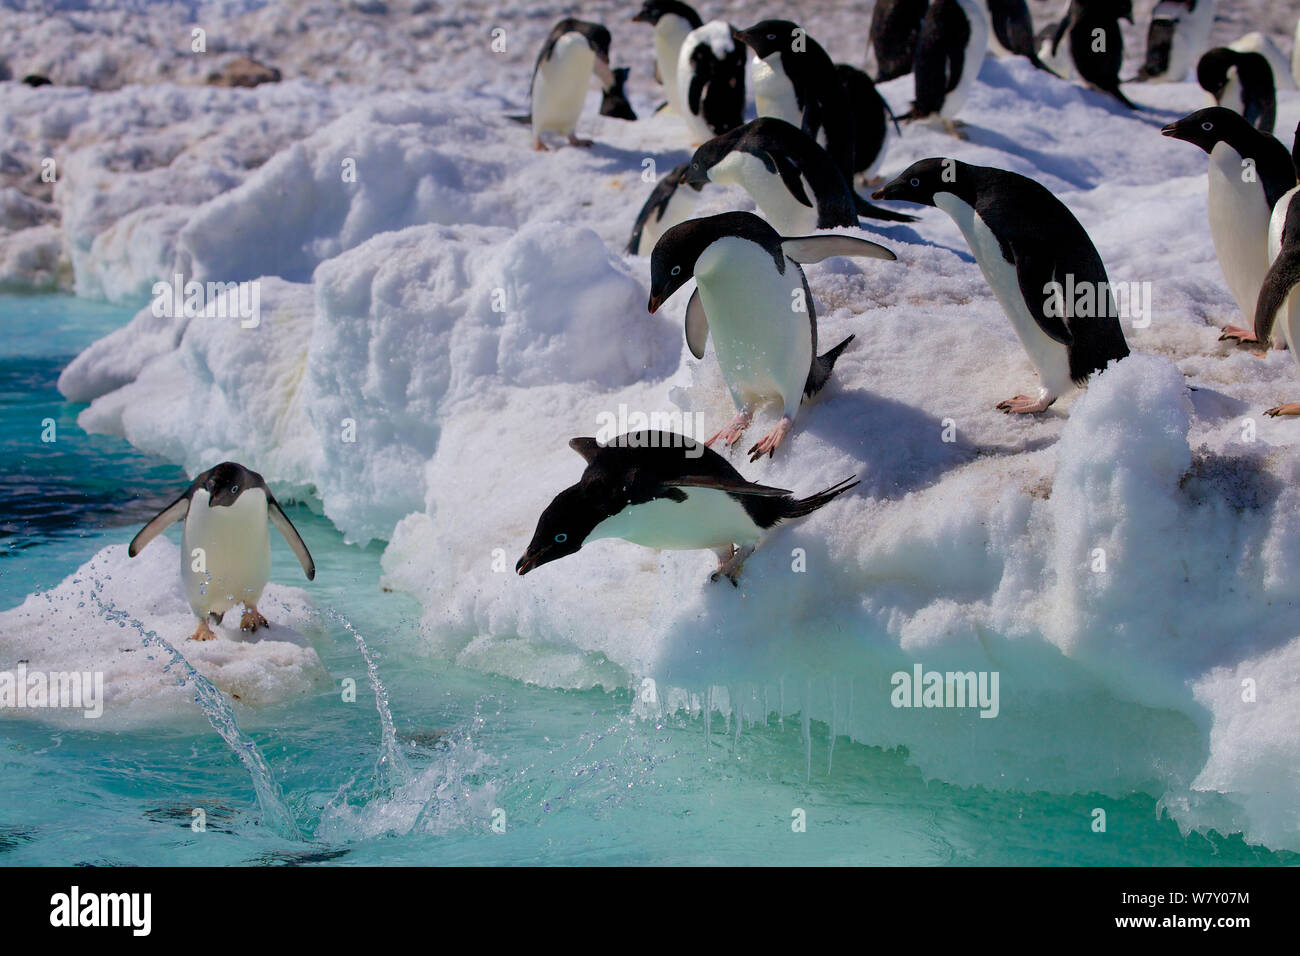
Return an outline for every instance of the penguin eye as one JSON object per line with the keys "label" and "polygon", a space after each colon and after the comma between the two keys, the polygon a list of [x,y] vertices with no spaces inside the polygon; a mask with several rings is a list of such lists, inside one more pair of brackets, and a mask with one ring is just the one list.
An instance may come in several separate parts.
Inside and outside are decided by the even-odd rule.
{"label": "penguin eye", "polygon": [[676,276],[680,274],[681,270],[681,265],[674,265],[670,271],[670,276]]}
{"label": "penguin eye", "polygon": [[920,188],[920,181],[917,177],[910,180],[910,185],[914,188]]}
{"label": "penguin eye", "polygon": [[236,484],[232,485],[230,490],[232,494],[237,494],[239,490],[239,486]]}
{"label": "penguin eye", "polygon": [[563,533],[555,535],[554,540],[557,543],[564,543],[567,539],[567,534]]}
{"label": "penguin eye", "polygon": [[1213,122],[1206,122],[1202,124],[1203,130],[1207,131],[1211,131],[1213,128]]}
{"label": "penguin eye", "polygon": [[768,35],[767,35],[766,39],[770,41],[775,41],[777,38],[775,34],[770,34]]}

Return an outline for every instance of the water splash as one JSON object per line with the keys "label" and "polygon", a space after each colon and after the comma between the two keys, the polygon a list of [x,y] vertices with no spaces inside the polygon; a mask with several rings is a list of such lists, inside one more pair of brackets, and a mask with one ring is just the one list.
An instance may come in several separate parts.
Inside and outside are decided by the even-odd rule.
{"label": "water splash", "polygon": [[222,691],[195,669],[181,653],[165,639],[126,612],[101,599],[103,584],[96,578],[89,593],[105,619],[117,623],[119,627],[131,627],[141,636],[143,645],[159,648],[168,655],[170,661],[163,669],[168,673],[174,666],[182,671],[177,683],[191,685],[195,691],[195,700],[213,728],[231,749],[249,774],[254,786],[263,825],[278,836],[299,842],[304,839],[264,756],[255,743],[240,730],[235,716]]}
{"label": "water splash", "polygon": [[381,790],[390,792],[407,784],[412,776],[412,770],[403,753],[396,734],[388,693],[379,676],[377,665],[364,638],[345,617],[332,608],[326,607],[326,613],[352,636],[366,664],[367,676],[374,694],[381,727],[380,751],[375,770],[377,783]]}

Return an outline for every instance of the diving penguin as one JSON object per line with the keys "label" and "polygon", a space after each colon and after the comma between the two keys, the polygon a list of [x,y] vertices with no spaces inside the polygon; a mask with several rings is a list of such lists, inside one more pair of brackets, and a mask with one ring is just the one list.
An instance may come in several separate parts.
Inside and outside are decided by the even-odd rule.
{"label": "diving penguin", "polygon": [[710,580],[726,576],[734,586],[744,563],[765,534],[782,521],[809,515],[856,485],[855,475],[807,498],[795,499],[790,491],[749,482],[719,454],[675,433],[642,431],[625,434],[604,446],[591,437],[573,438],[568,444],[588,462],[579,482],[559,492],[541,514],[534,535],[515,568],[519,575],[578,551],[587,543],[604,538],[619,538],[647,547],[666,550],[713,549],[719,562]]}

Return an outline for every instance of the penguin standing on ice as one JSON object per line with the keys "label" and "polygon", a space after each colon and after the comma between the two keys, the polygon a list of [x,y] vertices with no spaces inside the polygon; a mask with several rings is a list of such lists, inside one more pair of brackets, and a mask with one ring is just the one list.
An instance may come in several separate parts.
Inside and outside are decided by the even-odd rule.
{"label": "penguin standing on ice", "polygon": [[[1272,212],[1281,197],[1297,183],[1295,165],[1286,148],[1272,136],[1257,130],[1239,114],[1223,107],[1211,107],[1198,111],[1162,129],[1164,135],[1194,144],[1209,154],[1208,197],[1210,231],[1224,278],[1243,316],[1254,317],[1261,287],[1269,267],[1268,236]],[[1229,325],[1223,331],[1222,339],[1255,342],[1253,329]],[[1274,343],[1281,345],[1280,337],[1274,337]]]}
{"label": "penguin standing on ice", "polygon": [[1216,0],[1161,0],[1154,9],[1149,29],[1145,62],[1138,75],[1138,80],[1154,82],[1182,82],[1207,49],[1214,18]]}
{"label": "penguin standing on ice", "polygon": [[691,31],[701,26],[703,21],[693,8],[679,0],[646,0],[640,11],[632,18],[632,22],[643,22],[654,26],[655,79],[663,85],[668,98],[668,104],[675,112],[682,113],[678,96],[677,72],[682,43]]}
{"label": "penguin standing on ice", "polygon": [[1037,398],[1019,395],[996,406],[1007,413],[1039,413],[1047,410],[1058,397],[1075,386],[1083,386],[1091,374],[1129,355],[1104,265],[1085,229],[1061,201],[1035,180],[1007,171],[937,158],[919,161],[873,196],[878,199],[898,199],[935,206],[951,216],[962,231],[984,275],[1039,374],[1040,388]]}
{"label": "penguin standing on ice", "polygon": [[990,24],[990,47],[1000,53],[1027,58],[1034,66],[1048,72],[1053,72],[1039,57],[1036,49],[1032,18],[1026,0],[979,0],[983,12]]}
{"label": "penguin standing on ice", "polygon": [[682,182],[698,189],[711,182],[722,185],[738,185],[750,194],[769,223],[783,236],[803,235],[816,230],[858,225],[858,215],[894,221],[915,221],[915,217],[877,207],[861,199],[850,187],[828,154],[802,131],[781,119],[761,117],[701,145],[683,171]]}
{"label": "penguin standing on ice", "polygon": [[954,118],[969,96],[988,49],[989,27],[986,17],[977,0],[935,0],[927,10],[917,48],[914,67],[916,91],[913,109],[903,118],[913,120],[940,119],[950,134],[963,136]]}
{"label": "penguin standing on ice", "polygon": [[716,20],[691,31],[681,45],[677,74],[679,109],[691,133],[692,142],[697,144],[742,125],[745,100],[744,80],[746,56],[745,47],[733,35],[733,28],[724,21]]}
{"label": "penguin standing on ice", "polygon": [[652,314],[690,278],[696,278],[696,288],[687,306],[685,326],[687,342],[694,357],[702,359],[709,334],[713,335],[718,362],[738,412],[732,423],[705,442],[733,445],[748,427],[759,402],[775,398],[781,402],[783,414],[777,425],[748,451],[752,462],[765,454],[771,456],[789,432],[804,396],[813,397],[825,384],[840,353],[852,339],[852,335],[819,357],[817,323],[811,292],[799,263],[817,262],[832,256],[854,256],[894,260],[896,255],[878,244],[842,235],[783,237],[760,217],[748,212],[731,212],[681,223],[663,234],[651,257],[651,294],[647,309]]}
{"label": "penguin standing on ice", "polygon": [[269,624],[255,606],[270,576],[269,520],[282,534],[299,561],[309,581],[315,578],[315,566],[307,547],[265,483],[262,476],[234,462],[224,462],[197,476],[185,492],[146,524],[128,546],[128,556],[134,557],[170,524],[183,519],[181,573],[187,599],[199,622],[191,639],[203,641],[215,639],[209,622],[219,625],[225,612],[239,603],[244,605],[240,628],[249,632]]}
{"label": "penguin standing on ice", "polygon": [[[847,64],[837,64],[836,69],[844,88],[847,103],[854,117],[854,173],[870,181],[876,174],[883,161],[891,127],[897,132],[897,121],[885,100],[867,74]],[[850,178],[849,185],[854,185]]]}
{"label": "penguin standing on ice", "polygon": [[[1281,311],[1281,335],[1300,366],[1300,294],[1294,291],[1300,280],[1300,186],[1289,191],[1277,204],[1271,220],[1269,239],[1269,249],[1272,262],[1261,289],[1254,320],[1254,337],[1259,342],[1269,341],[1273,337],[1273,327]],[[1272,417],[1300,415],[1300,401],[1272,407],[1264,413]]]}
{"label": "penguin standing on ice", "polygon": [[626,252],[631,255],[649,256],[662,233],[672,226],[690,218],[698,201],[699,185],[692,188],[682,188],[690,163],[681,163],[659,180],[638,215]]}
{"label": "penguin standing on ice", "polygon": [[720,455],[686,437],[672,433],[647,431],[624,434],[605,446],[590,437],[574,438],[568,444],[588,462],[579,482],[558,493],[540,516],[534,535],[515,568],[519,576],[578,551],[589,541],[617,537],[646,547],[665,550],[714,550],[719,563],[710,580],[726,576],[735,587],[743,565],[765,534],[781,522],[813,513],[856,485],[855,475],[807,498],[795,499],[790,491],[749,482]]}
{"label": "penguin standing on ice", "polygon": [[878,0],[873,8],[870,29],[870,42],[877,64],[876,83],[882,83],[912,72],[917,44],[930,0]]}
{"label": "penguin standing on ice", "polygon": [[1276,89],[1273,70],[1265,56],[1255,52],[1239,52],[1227,47],[1217,47],[1206,52],[1199,61],[1197,67],[1197,78],[1201,87],[1213,96],[1217,104],[1240,114],[1253,126],[1265,133],[1273,133],[1276,121]]}
{"label": "penguin standing on ice", "polygon": [[776,117],[802,129],[829,153],[847,182],[852,182],[855,171],[854,153],[856,133],[852,111],[849,107],[843,84],[833,62],[820,45],[795,23],[784,20],[765,20],[734,35],[754,53],[751,76],[758,115]]}
{"label": "penguin standing on ice", "polygon": [[603,89],[608,90],[618,85],[609,65],[610,35],[606,28],[597,24],[569,18],[561,21],[553,28],[539,53],[530,86],[531,120],[535,150],[548,150],[541,137],[543,132],[557,132],[566,136],[571,145],[586,147],[593,144],[576,136],[576,127],[585,101],[589,80],[594,71],[601,81]]}
{"label": "penguin standing on ice", "polygon": [[1080,78],[1095,88],[1112,96],[1128,108],[1135,110],[1141,109],[1121,92],[1119,75],[1123,60],[1123,38],[1119,23],[1121,18],[1133,23],[1132,0],[1072,0],[1066,18],[1062,20],[1050,45],[1050,55],[1044,58],[1050,63],[1067,51],[1069,61]]}

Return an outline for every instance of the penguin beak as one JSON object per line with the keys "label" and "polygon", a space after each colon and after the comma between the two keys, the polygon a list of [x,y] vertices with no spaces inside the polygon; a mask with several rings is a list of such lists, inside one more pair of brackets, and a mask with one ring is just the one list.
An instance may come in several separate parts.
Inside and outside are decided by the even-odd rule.
{"label": "penguin beak", "polygon": [[650,296],[647,307],[649,313],[654,314],[663,303],[663,299],[662,295],[655,293]]}
{"label": "penguin beak", "polygon": [[516,567],[516,573],[521,576],[525,575],[534,565],[535,559],[533,555],[527,553],[518,560]]}
{"label": "penguin beak", "polygon": [[890,192],[899,186],[901,180],[896,179],[872,193],[872,198],[876,200],[888,200],[895,197]]}
{"label": "penguin beak", "polygon": [[1179,138],[1180,128],[1180,123],[1174,123],[1166,126],[1161,129],[1161,134],[1167,137]]}

